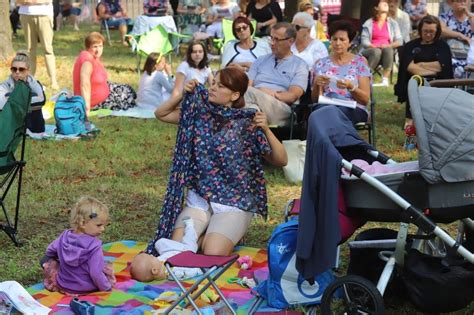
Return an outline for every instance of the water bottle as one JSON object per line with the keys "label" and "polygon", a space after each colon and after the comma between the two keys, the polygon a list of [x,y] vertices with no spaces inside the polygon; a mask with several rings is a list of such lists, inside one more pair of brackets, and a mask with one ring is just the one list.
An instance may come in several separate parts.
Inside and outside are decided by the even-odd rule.
{"label": "water bottle", "polygon": [[416,129],[414,125],[407,125],[405,128],[405,135],[406,137],[404,146],[405,150],[409,151],[414,150],[417,146],[416,133]]}

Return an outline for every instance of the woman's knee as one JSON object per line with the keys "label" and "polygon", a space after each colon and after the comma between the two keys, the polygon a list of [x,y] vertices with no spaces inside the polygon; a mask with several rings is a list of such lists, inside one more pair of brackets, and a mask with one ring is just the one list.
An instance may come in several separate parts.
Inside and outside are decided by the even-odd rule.
{"label": "woman's knee", "polygon": [[232,241],[223,235],[216,233],[208,233],[204,238],[202,245],[202,250],[205,255],[219,255],[224,256],[229,255],[233,252],[234,245]]}

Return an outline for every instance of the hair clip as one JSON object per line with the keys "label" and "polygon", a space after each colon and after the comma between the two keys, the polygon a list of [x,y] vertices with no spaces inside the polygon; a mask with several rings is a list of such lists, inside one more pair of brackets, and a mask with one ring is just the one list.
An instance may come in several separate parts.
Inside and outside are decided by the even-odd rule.
{"label": "hair clip", "polygon": [[96,212],[92,212],[89,216],[90,219],[93,219],[99,216],[97,214]]}

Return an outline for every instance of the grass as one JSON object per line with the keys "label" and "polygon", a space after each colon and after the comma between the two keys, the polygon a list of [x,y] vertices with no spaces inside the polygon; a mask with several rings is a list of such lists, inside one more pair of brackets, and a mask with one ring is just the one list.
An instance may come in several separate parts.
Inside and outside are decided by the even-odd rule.
{"label": "grass", "polygon": [[[93,121],[101,130],[100,136],[90,141],[27,141],[26,152],[27,164],[24,175],[19,227],[19,237],[23,243],[23,247],[15,248],[5,234],[0,232],[0,262],[3,267],[0,271],[0,281],[14,279],[26,286],[42,281],[42,273],[38,262],[50,242],[68,227],[68,216],[70,207],[81,195],[92,195],[105,202],[111,209],[111,222],[102,238],[104,243],[126,239],[148,241],[153,237],[165,192],[175,139],[176,127],[153,120],[142,120],[109,117],[100,119],[93,117]],[[379,149],[400,161],[416,159],[416,152],[407,152],[402,149],[404,108],[396,103],[391,88],[375,88],[377,103],[377,139]],[[245,239],[248,246],[264,247],[274,227],[283,221],[282,210],[288,199],[299,197],[301,186],[287,184],[281,170],[269,167],[266,171],[269,205],[269,217],[267,221],[255,219]],[[73,32],[71,26],[64,27],[61,31],[55,33],[54,47],[56,56],[58,80],[61,87],[72,89],[72,68],[75,58],[83,47],[83,39],[89,31],[97,30],[98,26],[83,25],[80,32]],[[135,57],[128,48],[121,46],[118,42],[117,32],[111,32],[115,39],[112,46],[105,45],[103,60],[112,81],[130,84],[137,89],[138,79]],[[39,56],[36,77],[47,86],[47,97],[51,96],[50,83],[47,77],[43,58]],[[24,42],[20,32],[20,37],[14,40],[14,49],[24,49]],[[341,270],[347,267],[348,246],[344,246]],[[0,78],[5,79],[8,74],[9,64],[3,64],[0,70]],[[410,308],[397,306],[394,313],[410,312]],[[183,57],[174,57],[173,68],[174,70]],[[372,222],[368,227],[377,226]]]}

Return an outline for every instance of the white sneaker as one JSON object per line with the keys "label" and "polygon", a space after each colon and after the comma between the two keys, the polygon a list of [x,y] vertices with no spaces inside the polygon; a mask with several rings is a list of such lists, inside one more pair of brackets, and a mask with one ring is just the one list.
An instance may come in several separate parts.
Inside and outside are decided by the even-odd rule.
{"label": "white sneaker", "polygon": [[372,85],[375,87],[386,87],[390,86],[389,81],[389,80],[384,78],[381,83],[378,83]]}

